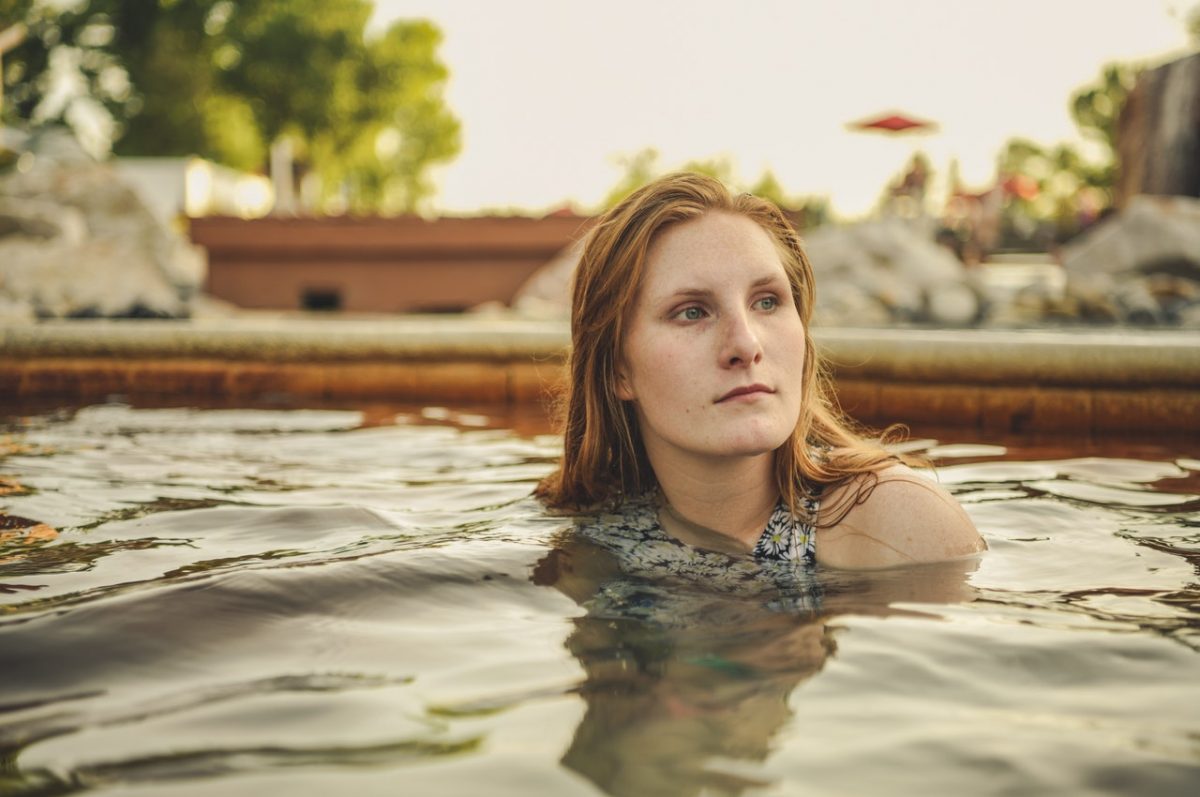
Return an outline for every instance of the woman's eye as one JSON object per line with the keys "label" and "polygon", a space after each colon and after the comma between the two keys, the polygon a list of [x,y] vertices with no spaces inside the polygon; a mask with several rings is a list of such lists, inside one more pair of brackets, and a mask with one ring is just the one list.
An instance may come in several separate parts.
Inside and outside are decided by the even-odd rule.
{"label": "woman's eye", "polygon": [[676,314],[676,317],[689,321],[697,321],[702,319],[706,315],[703,309],[697,306],[692,306],[683,309]]}
{"label": "woman's eye", "polygon": [[779,304],[778,298],[774,296],[769,296],[759,299],[758,303],[761,309],[769,311],[777,308]]}

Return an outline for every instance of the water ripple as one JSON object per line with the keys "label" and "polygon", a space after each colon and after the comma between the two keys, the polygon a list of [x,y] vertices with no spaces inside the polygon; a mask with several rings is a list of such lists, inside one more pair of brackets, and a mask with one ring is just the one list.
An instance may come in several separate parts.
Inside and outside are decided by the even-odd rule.
{"label": "water ripple", "polygon": [[[991,547],[979,562],[866,574],[819,570],[795,595],[730,594],[702,584],[631,583],[563,518],[545,513],[528,494],[561,451],[561,440],[492,428],[485,414],[437,408],[385,418],[360,412],[144,410],[112,405],[15,420],[0,447],[0,745],[5,754],[0,794],[63,794],[81,791],[355,793],[472,793],[520,783],[520,793],[694,793],[765,789],[827,793],[1022,793],[1075,792],[1185,793],[1200,772],[1200,685],[1200,466],[1193,450],[1151,459],[1017,456],[1004,446],[919,440],[907,446],[940,462],[939,479],[961,499]],[[698,610],[674,624],[649,620],[637,597]]]}

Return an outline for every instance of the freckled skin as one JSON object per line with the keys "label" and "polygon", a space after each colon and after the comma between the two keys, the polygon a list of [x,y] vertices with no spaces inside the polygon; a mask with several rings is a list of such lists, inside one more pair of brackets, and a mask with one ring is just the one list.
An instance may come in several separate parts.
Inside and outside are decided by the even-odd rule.
{"label": "freckled skin", "polygon": [[[650,249],[643,280],[628,329],[618,387],[619,397],[634,402],[643,439],[652,462],[684,466],[690,461],[753,457],[766,458],[788,438],[799,417],[806,331],[795,307],[780,256],[770,236],[750,219],[734,214],[712,212],[665,230]],[[731,390],[757,384],[766,390],[722,401]]]}

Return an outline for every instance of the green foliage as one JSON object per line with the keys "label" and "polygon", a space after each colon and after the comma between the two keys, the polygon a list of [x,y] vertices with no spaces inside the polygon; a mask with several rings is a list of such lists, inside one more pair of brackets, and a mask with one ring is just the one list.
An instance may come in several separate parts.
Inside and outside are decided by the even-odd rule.
{"label": "green foliage", "polygon": [[[687,161],[679,170],[695,172],[713,177],[737,190],[745,191],[770,201],[797,219],[800,226],[807,228],[827,222],[830,217],[829,201],[823,197],[807,197],[788,194],[771,170],[764,171],[755,183],[747,186],[736,178],[732,160],[725,155],[711,158]],[[653,148],[645,148],[631,155],[619,157],[618,162],[625,168],[622,176],[601,202],[600,210],[611,208],[627,196],[667,172],[658,165],[659,152]]]}
{"label": "green foliage", "polygon": [[734,172],[732,161],[728,156],[718,156],[713,158],[690,160],[683,165],[682,170],[706,175],[727,184],[733,184],[734,180],[733,172]]}
{"label": "green foliage", "polygon": [[763,172],[758,181],[747,190],[755,195],[768,200],[780,207],[790,207],[794,200],[787,195],[786,191],[772,171],[768,170]]}
{"label": "green foliage", "polygon": [[[61,30],[60,40],[74,43],[83,24],[104,24],[113,33],[104,53],[127,70],[132,89],[122,103],[109,103],[123,135],[115,142],[117,154],[180,156],[194,154],[244,170],[263,170],[271,144],[282,137],[290,138],[304,168],[319,175],[323,200],[345,199],[353,211],[413,212],[432,194],[429,167],[453,157],[460,150],[459,123],[445,105],[442,92],[449,73],[437,56],[441,33],[427,21],[397,21],[381,35],[367,38],[366,29],[373,7],[369,0],[90,0],[78,0],[78,10],[56,14],[52,24]],[[53,42],[43,37],[21,54],[11,76],[6,61],[5,82],[16,94],[9,113],[17,119],[32,120]],[[39,12],[26,0],[0,0],[27,19]]]}
{"label": "green foliage", "polygon": [[34,0],[0,0],[0,31],[19,21],[27,21],[34,4]]}
{"label": "green foliage", "polygon": [[1097,81],[1076,91],[1070,99],[1070,111],[1080,131],[1100,145],[1099,158],[1090,160],[1072,145],[1064,144],[1048,147],[1020,137],[1008,141],[998,160],[998,171],[1003,179],[1020,181],[1026,190],[1011,193],[1005,211],[1005,225],[1010,229],[1051,225],[1055,239],[1063,240],[1077,233],[1084,224],[1111,206],[1117,175],[1116,138],[1120,114],[1140,68],[1126,64],[1109,64],[1104,67]]}
{"label": "green foliage", "polygon": [[831,221],[831,207],[827,197],[794,195],[787,192],[772,171],[766,169],[756,182],[745,189],[749,193],[768,200],[792,215],[800,228],[807,229],[819,226]]}
{"label": "green foliage", "polygon": [[217,95],[214,71],[209,65],[214,40],[205,33],[205,21],[214,4],[210,2],[182,2],[171,5],[150,0],[92,0],[91,5],[110,19],[115,32],[112,48],[129,72],[135,93],[133,106],[124,118],[126,130],[114,149],[118,154],[161,156],[199,155],[240,168],[254,168],[259,164],[244,158],[231,158],[210,140],[211,131],[224,125],[223,120],[211,119],[207,113],[224,111],[230,104],[227,98]]}
{"label": "green foliage", "polygon": [[601,202],[601,209],[611,208],[639,188],[647,184],[662,173],[657,164],[659,153],[655,148],[645,148],[631,155],[618,157],[618,162],[624,169],[622,176]]}
{"label": "green foliage", "polygon": [[[251,103],[247,98],[213,91],[195,107],[196,116],[203,127],[198,131],[186,130],[188,137],[194,133],[199,133],[196,145],[176,154],[197,153],[204,152],[214,160],[244,171],[257,171],[267,161],[269,145],[262,134]],[[139,125],[134,133],[140,137],[140,141],[130,136],[121,142],[120,152],[138,153],[155,150],[154,140],[145,141],[146,127]],[[186,140],[182,136],[178,141]]]}
{"label": "green foliage", "polygon": [[1118,119],[1129,92],[1133,89],[1139,69],[1130,65],[1114,63],[1105,66],[1097,83],[1082,88],[1072,96],[1071,106],[1072,117],[1083,133],[1097,139],[1108,146],[1110,153],[1115,153]]}
{"label": "green foliage", "polygon": [[363,127],[356,141],[342,140],[334,132],[317,143],[326,148],[331,157],[337,150],[346,152],[343,178],[350,183],[356,202],[388,212],[412,209],[434,190],[424,165],[451,159],[460,147],[459,124],[440,99],[440,87],[447,78],[447,70],[435,58],[441,34],[428,22],[394,24],[381,38],[369,43],[368,52],[355,77],[359,96],[368,100],[355,116]]}
{"label": "green foliage", "polygon": [[1021,182],[1025,192],[1018,191],[1010,196],[1006,214],[1052,224],[1056,239],[1063,240],[1079,232],[1082,224],[1111,204],[1111,191],[1113,184],[1113,169],[1111,161],[1098,164],[1086,161],[1075,148],[1067,144],[1045,147],[1027,139],[1014,139],[1009,141],[999,160],[999,172]]}
{"label": "green foliage", "polygon": [[121,120],[134,104],[127,73],[111,50],[113,31],[106,15],[91,8],[85,0],[55,2],[22,0],[0,0],[0,29],[20,21],[27,27],[27,34],[21,44],[3,55],[4,104],[0,111],[0,124],[68,124],[74,129],[84,146],[97,155],[106,153],[113,138],[121,133]]}

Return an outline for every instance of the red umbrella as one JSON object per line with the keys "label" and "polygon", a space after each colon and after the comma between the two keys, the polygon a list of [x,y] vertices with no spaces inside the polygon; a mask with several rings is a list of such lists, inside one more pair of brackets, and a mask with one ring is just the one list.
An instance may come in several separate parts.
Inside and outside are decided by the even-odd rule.
{"label": "red umbrella", "polygon": [[849,123],[847,127],[852,130],[861,131],[872,131],[890,134],[914,132],[930,132],[936,129],[936,124],[930,121],[920,119],[897,112],[869,118]]}

